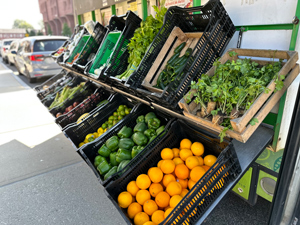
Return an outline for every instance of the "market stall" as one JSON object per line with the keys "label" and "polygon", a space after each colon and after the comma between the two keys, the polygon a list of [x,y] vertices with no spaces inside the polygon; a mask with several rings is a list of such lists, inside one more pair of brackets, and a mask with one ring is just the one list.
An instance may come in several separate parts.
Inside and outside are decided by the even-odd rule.
{"label": "market stall", "polygon": [[143,224],[149,220],[157,224],[200,224],[228,192],[233,188],[255,160],[272,141],[274,130],[263,122],[299,74],[298,55],[296,51],[244,49],[227,49],[228,44],[233,37],[237,28],[233,23],[230,15],[219,0],[212,0],[201,6],[188,8],[155,6],[156,15],[147,17],[144,22],[129,10],[125,15],[112,16],[107,27],[97,23],[91,23],[76,30],[60,55],[55,58],[64,70],[53,78],[35,89],[40,100],[54,117],[55,121],[103,186],[108,197],[128,224]]}

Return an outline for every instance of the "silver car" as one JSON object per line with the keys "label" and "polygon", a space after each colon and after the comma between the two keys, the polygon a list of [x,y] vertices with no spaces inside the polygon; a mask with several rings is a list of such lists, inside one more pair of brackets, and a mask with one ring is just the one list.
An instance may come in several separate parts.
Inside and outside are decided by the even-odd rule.
{"label": "silver car", "polygon": [[2,45],[0,50],[1,54],[1,58],[2,57],[4,62],[7,63],[8,63],[8,61],[7,54],[10,47],[10,44],[15,40],[17,39],[3,39],[2,41]]}
{"label": "silver car", "polygon": [[42,77],[47,77],[52,76],[60,72],[61,68],[51,57],[51,53],[56,50],[63,45],[63,43],[69,38],[62,36],[34,36],[21,39],[17,52],[12,51],[11,54],[16,54],[15,60],[15,65],[17,69],[20,74],[24,74],[28,79],[30,83],[36,82],[37,78]]}
{"label": "silver car", "polygon": [[17,50],[19,46],[20,40],[14,40],[10,45],[10,46],[7,52],[7,60],[9,65],[11,65],[15,63],[15,60],[16,54],[12,54],[13,50],[15,52],[17,52]]}

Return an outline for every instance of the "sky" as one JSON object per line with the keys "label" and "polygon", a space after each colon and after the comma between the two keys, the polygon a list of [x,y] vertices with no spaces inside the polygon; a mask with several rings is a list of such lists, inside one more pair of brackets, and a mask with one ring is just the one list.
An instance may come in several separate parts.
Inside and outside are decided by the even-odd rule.
{"label": "sky", "polygon": [[40,21],[43,19],[42,15],[40,12],[39,7],[38,0],[0,0],[0,29],[8,29],[12,28],[14,20],[17,19],[24,20],[30,24],[36,29],[40,29],[41,28],[38,23]]}

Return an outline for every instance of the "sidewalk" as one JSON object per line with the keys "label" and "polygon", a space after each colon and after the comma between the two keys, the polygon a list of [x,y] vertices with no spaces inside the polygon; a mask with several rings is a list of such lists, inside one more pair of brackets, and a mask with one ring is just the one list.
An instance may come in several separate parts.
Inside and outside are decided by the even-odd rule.
{"label": "sidewalk", "polygon": [[41,104],[33,90],[18,81],[12,71],[0,63],[0,148],[0,224],[18,225],[63,224],[97,224],[110,225],[124,224],[124,220],[116,211],[112,204],[105,195],[102,187],[97,181],[93,173],[74,150],[70,142],[62,133],[45,107]]}

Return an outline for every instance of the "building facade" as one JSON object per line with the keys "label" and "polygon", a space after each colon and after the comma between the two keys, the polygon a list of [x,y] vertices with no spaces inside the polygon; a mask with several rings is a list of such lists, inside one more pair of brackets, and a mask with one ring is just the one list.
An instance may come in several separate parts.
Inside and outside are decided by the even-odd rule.
{"label": "building facade", "polygon": [[7,39],[19,39],[24,38],[26,33],[26,29],[0,29],[0,40]]}
{"label": "building facade", "polygon": [[71,29],[72,32],[73,30],[75,25],[74,21],[73,6],[73,1],[71,0],[39,0],[39,5],[40,11],[43,16],[43,19],[45,27],[46,34],[49,34],[49,30],[48,28],[49,26],[51,30],[53,35],[60,35],[62,34],[63,24],[66,23]]}

